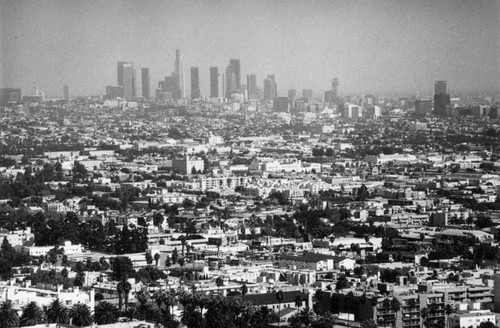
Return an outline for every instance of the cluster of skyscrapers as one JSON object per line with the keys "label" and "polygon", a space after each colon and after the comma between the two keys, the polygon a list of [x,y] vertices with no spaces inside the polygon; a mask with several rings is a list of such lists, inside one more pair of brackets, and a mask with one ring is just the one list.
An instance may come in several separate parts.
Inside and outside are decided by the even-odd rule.
{"label": "cluster of skyscrapers", "polygon": [[[230,59],[229,64],[221,75],[218,67],[210,67],[210,98],[216,98],[220,97],[229,98],[235,94],[244,94],[246,99],[255,100],[263,99],[266,100],[273,100],[277,95],[277,85],[274,75],[268,75],[264,80],[264,90],[259,89],[257,85],[257,78],[255,74],[247,75],[247,85],[241,84],[241,68],[239,59]],[[175,100],[184,99],[187,97],[183,58],[181,50],[177,49],[175,59],[175,68],[172,74],[159,81],[155,93],[156,99]],[[117,85],[108,85],[106,88],[106,98],[111,99],[120,97],[128,99],[137,97],[136,86],[136,74],[132,62],[121,61],[117,63]],[[191,99],[197,99],[201,98],[200,84],[200,72],[198,67],[190,67],[190,73]],[[148,68],[141,68],[142,97],[146,99],[150,99],[150,80]]]}

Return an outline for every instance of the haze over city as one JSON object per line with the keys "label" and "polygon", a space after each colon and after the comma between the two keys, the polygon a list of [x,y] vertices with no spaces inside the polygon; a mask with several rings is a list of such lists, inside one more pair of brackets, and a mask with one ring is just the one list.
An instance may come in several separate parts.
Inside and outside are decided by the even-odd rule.
{"label": "haze over city", "polygon": [[216,66],[223,70],[231,58],[240,58],[242,76],[256,73],[259,86],[268,74],[275,74],[279,95],[286,95],[288,88],[313,89],[317,95],[329,88],[333,76],[340,79],[339,93],[431,94],[434,80],[447,80],[451,92],[497,91],[500,82],[499,3],[493,0],[476,1],[172,1],[16,1],[1,0],[1,42],[0,87],[21,87],[26,93],[35,82],[50,97],[60,97],[62,84],[69,84],[74,95],[104,94],[106,85],[116,84],[116,61],[131,61],[137,69],[149,67],[152,87],[174,70],[175,49],[182,49],[186,77],[191,66],[199,67],[201,94],[209,94],[209,67]]}

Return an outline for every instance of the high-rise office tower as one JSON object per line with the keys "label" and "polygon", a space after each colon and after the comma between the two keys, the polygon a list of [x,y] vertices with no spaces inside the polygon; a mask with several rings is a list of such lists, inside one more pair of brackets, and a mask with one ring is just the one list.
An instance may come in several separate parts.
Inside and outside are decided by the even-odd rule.
{"label": "high-rise office tower", "polygon": [[110,99],[121,98],[123,97],[123,87],[119,85],[117,86],[108,85],[107,87],[106,85],[106,99]]}
{"label": "high-rise office tower", "polygon": [[191,67],[191,99],[196,99],[200,98],[199,76],[199,68],[197,67]]}
{"label": "high-rise office tower", "polygon": [[63,85],[63,97],[65,100],[69,100],[69,86],[67,85]]}
{"label": "high-rise office tower", "polygon": [[451,103],[449,94],[447,94],[447,86],[446,81],[435,81],[435,85],[434,90],[435,88],[434,101],[434,114],[440,116],[447,116],[447,109]]}
{"label": "high-rise office tower", "polygon": [[123,98],[131,98],[136,96],[135,83],[135,73],[132,62],[118,62],[117,68],[118,78],[118,85],[122,86],[123,90]]}
{"label": "high-rise office tower", "polygon": [[289,100],[293,100],[296,99],[297,92],[296,89],[289,89],[288,92],[288,96]]}
{"label": "high-rise office tower", "polygon": [[17,88],[3,88],[1,89],[0,90],[0,106],[4,106],[5,105],[9,102],[19,102],[22,100],[21,93],[21,89]]}
{"label": "high-rise office tower", "polygon": [[149,99],[150,97],[150,86],[149,69],[147,68],[142,68],[141,71],[141,75],[142,93],[142,97],[146,99]]}
{"label": "high-rise office tower", "polygon": [[235,89],[239,92],[241,87],[241,83],[240,66],[240,60],[238,59],[230,59],[230,65],[233,69],[234,71],[235,81],[235,85],[236,85]]}
{"label": "high-rise office tower", "polygon": [[268,75],[266,79],[264,81],[264,100],[272,100],[277,96],[277,92],[276,87],[277,85],[275,81],[275,75]]}
{"label": "high-rise office tower", "polygon": [[238,93],[242,90],[240,90],[241,85],[240,68],[240,60],[238,59],[230,59],[230,63],[226,70],[226,93],[225,97],[229,97],[234,93]]}
{"label": "high-rise office tower", "polygon": [[331,90],[329,90],[325,91],[325,102],[327,102],[331,105],[336,104],[338,104],[338,89],[339,81],[336,77],[332,79],[332,85]]}
{"label": "high-rise office tower", "polygon": [[435,81],[435,83],[434,90],[435,88],[434,94],[438,95],[441,94],[447,94],[447,82],[445,81]]}
{"label": "high-rise office tower", "polygon": [[219,77],[218,68],[216,67],[210,67],[210,96],[214,98],[219,97]]}
{"label": "high-rise office tower", "polygon": [[178,81],[177,83],[178,85],[178,90],[177,99],[181,99],[185,98],[185,88],[184,71],[184,67],[181,50],[177,48],[176,52],[175,69],[176,76]]}
{"label": "high-rise office tower", "polygon": [[254,74],[249,74],[251,75],[247,75],[247,79],[248,97],[250,99],[255,100],[259,98],[258,94],[257,83],[256,75]]}
{"label": "high-rise office tower", "polygon": [[303,89],[303,99],[305,99],[307,101],[312,101],[313,99],[313,90],[311,89]]}

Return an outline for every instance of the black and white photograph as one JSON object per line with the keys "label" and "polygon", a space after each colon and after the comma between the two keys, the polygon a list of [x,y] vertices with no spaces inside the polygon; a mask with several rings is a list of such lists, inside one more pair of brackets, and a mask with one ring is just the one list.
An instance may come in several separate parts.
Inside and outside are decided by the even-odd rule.
{"label": "black and white photograph", "polygon": [[500,328],[500,0],[0,0],[0,328]]}

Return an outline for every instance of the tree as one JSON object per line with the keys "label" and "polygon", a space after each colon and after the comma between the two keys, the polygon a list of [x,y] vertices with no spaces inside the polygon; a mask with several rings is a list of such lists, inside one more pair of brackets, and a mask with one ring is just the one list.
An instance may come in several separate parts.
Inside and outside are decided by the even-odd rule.
{"label": "tree", "polygon": [[[280,316],[281,308],[281,304],[283,300],[284,296],[283,293],[284,292],[280,290],[276,292],[276,298],[279,304],[278,311],[278,316]],[[280,321],[278,321],[278,326],[280,325]]]}
{"label": "tree", "polygon": [[296,305],[297,309],[301,309],[299,308],[301,307],[303,303],[303,299],[302,299],[301,295],[296,295],[295,300],[295,307]]}
{"label": "tree", "polygon": [[454,309],[453,308],[451,304],[446,304],[445,307],[446,322],[448,323],[448,319],[450,314],[452,314]]}
{"label": "tree", "polygon": [[364,203],[369,194],[368,189],[365,184],[362,184],[360,188],[358,189],[357,196],[360,201]]}
{"label": "tree", "polygon": [[155,253],[154,258],[155,264],[157,268],[159,263],[160,258],[160,254],[159,253]]}
{"label": "tree", "polygon": [[49,323],[54,323],[67,324],[69,320],[68,314],[68,310],[62,303],[59,299],[54,299],[45,310],[48,324]]}
{"label": "tree", "polygon": [[148,266],[152,264],[153,260],[153,258],[151,254],[151,251],[147,250],[149,251],[146,251],[145,256],[146,262]]}
{"label": "tree", "polygon": [[392,311],[396,313],[400,311],[401,307],[401,303],[400,302],[397,298],[393,297],[391,301],[391,305],[390,306]]}
{"label": "tree", "polygon": [[367,319],[369,320],[364,320],[361,324],[361,328],[378,328],[378,326],[376,322],[372,319]]}
{"label": "tree", "polygon": [[497,327],[493,322],[489,321],[484,321],[479,324],[478,328],[497,328]]}
{"label": "tree", "polygon": [[0,305],[0,328],[11,328],[19,326],[19,317],[17,312],[14,308],[12,302],[13,301],[7,300]]}
{"label": "tree", "polygon": [[112,273],[111,277],[113,280],[120,281],[124,279],[129,276],[133,271],[134,273],[133,265],[129,257],[118,256],[120,257],[114,257],[110,259],[111,265]]}
{"label": "tree", "polygon": [[420,312],[421,316],[421,317],[423,320],[423,325],[427,327],[429,323],[429,309],[428,311],[427,307],[423,307]]}
{"label": "tree", "polygon": [[124,300],[125,304],[125,311],[129,310],[128,309],[128,301],[129,293],[131,289],[131,285],[130,284],[127,280],[123,279],[118,283],[117,288],[117,289],[119,300],[119,310],[121,311],[123,303]]}
{"label": "tree", "polygon": [[117,307],[113,304],[109,302],[105,301],[101,301],[95,306],[94,317],[95,322],[99,325],[111,324],[116,322],[118,318],[119,312]]}
{"label": "tree", "polygon": [[244,297],[248,292],[248,286],[247,288],[246,284],[243,284],[240,289],[240,290],[242,297],[242,301],[244,298]]}
{"label": "tree", "polygon": [[220,276],[215,280],[218,290],[219,295],[220,294],[220,290],[219,292],[221,286],[223,286],[224,282],[223,278]]}
{"label": "tree", "polygon": [[30,326],[39,324],[43,323],[44,319],[44,314],[42,310],[37,304],[37,303],[33,301],[29,303],[23,308],[22,314],[20,320],[20,325],[23,326]]}
{"label": "tree", "polygon": [[168,256],[165,261],[165,268],[170,268],[170,267],[172,264],[169,256]]}
{"label": "tree", "polygon": [[91,311],[88,305],[80,303],[77,303],[72,306],[69,310],[69,316],[71,320],[71,324],[75,326],[83,327],[84,326],[88,326],[92,325],[93,320],[92,316]]}
{"label": "tree", "polygon": [[162,214],[160,212],[156,212],[153,216],[153,224],[156,226],[160,227],[163,222],[164,222],[164,218]]}
{"label": "tree", "polygon": [[173,252],[172,255],[172,263],[175,264],[176,264],[179,258],[178,253],[178,251],[176,247],[175,247]]}
{"label": "tree", "polygon": [[426,257],[421,257],[420,260],[420,266],[422,266],[427,267],[429,263],[429,259]]}

